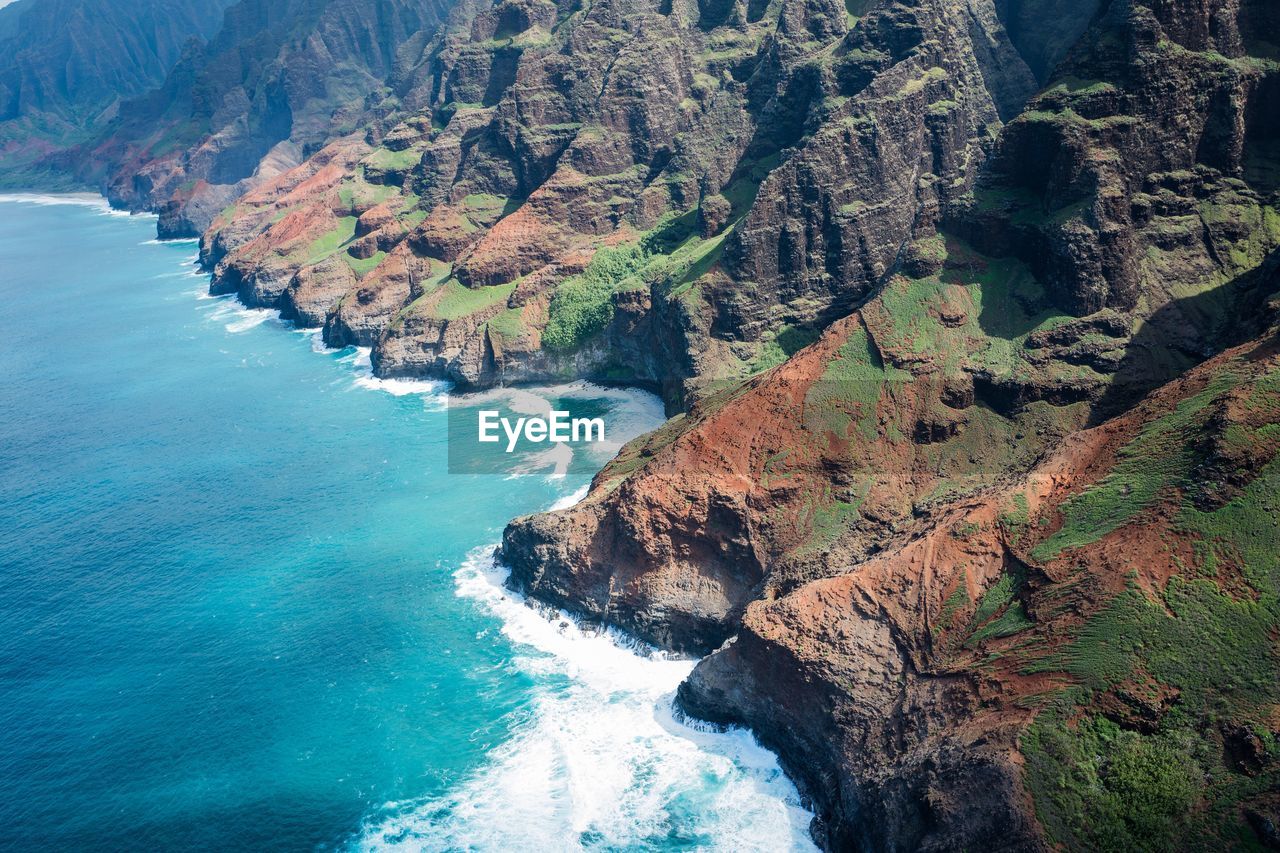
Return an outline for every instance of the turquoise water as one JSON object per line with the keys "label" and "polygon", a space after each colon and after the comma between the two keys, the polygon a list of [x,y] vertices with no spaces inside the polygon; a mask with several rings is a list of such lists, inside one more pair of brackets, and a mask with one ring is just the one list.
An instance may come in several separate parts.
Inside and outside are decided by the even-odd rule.
{"label": "turquoise water", "polygon": [[[404,847],[414,849],[781,849],[806,846],[806,814],[773,759],[742,733],[712,734],[672,720],[669,697],[691,663],[636,653],[620,641],[535,612],[506,594],[488,553],[509,518],[575,499],[588,477],[448,475],[441,389],[429,383],[385,383],[368,377],[366,353],[323,351],[314,335],[287,328],[269,314],[203,295],[207,281],[193,270],[194,243],[155,243],[153,219],[111,214],[95,203],[35,203],[0,199],[0,316],[4,370],[0,401],[0,843],[7,848],[292,849]],[[660,411],[651,397],[613,392],[605,398],[615,420],[632,431],[655,424]]]}

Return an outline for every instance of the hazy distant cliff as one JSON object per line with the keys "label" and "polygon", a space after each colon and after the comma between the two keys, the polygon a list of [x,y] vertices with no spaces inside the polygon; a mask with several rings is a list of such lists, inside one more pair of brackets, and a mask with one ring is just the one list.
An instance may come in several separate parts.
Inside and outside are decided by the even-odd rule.
{"label": "hazy distant cliff", "polygon": [[113,202],[132,208],[151,208],[161,213],[161,233],[195,237],[229,202],[256,185],[295,166],[333,138],[356,131],[398,106],[395,80],[411,73],[447,6],[436,0],[288,0],[242,0],[229,7],[219,33],[206,45],[187,53],[159,89],[123,104],[117,121],[75,156],[86,157],[79,174],[102,185]]}
{"label": "hazy distant cliff", "polygon": [[186,0],[23,0],[0,10],[0,160],[6,167],[5,183],[31,182],[22,169],[45,154],[75,143],[110,121],[121,101],[158,86],[191,45],[213,36],[221,23],[223,10],[232,0],[201,2]]}

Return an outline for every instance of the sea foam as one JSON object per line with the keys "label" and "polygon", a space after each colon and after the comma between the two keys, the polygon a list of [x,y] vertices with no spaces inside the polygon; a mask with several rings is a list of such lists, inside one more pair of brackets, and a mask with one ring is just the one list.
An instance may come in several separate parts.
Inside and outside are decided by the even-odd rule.
{"label": "sea foam", "polygon": [[536,610],[504,586],[506,573],[495,563],[492,548],[475,551],[455,575],[457,593],[501,621],[502,631],[519,649],[514,663],[536,681],[533,713],[516,727],[509,740],[491,750],[484,765],[441,797],[388,804],[369,821],[351,846],[365,850],[500,850],[516,845],[535,850],[692,849],[748,851],[813,850],[807,829],[811,817],[773,756],[743,730],[720,732],[683,725],[672,711],[673,692],[694,666],[691,660],[669,656],[611,631],[588,630],[563,613]]}
{"label": "sea foam", "polygon": [[421,395],[441,404],[444,402],[443,392],[448,388],[447,383],[431,380],[375,377],[373,373],[371,359],[371,347],[357,347],[349,360],[357,374],[353,386],[384,392],[396,396]]}
{"label": "sea foam", "polygon": [[[672,705],[676,687],[690,672],[695,662],[665,654],[614,631],[587,629],[565,614],[535,608],[505,587],[506,574],[489,547],[475,550],[454,575],[456,593],[500,621],[502,631],[519,649],[514,664],[536,681],[533,711],[503,743],[491,750],[480,768],[440,797],[387,804],[370,817],[351,845],[354,849],[491,850],[518,844],[538,850],[585,850],[655,848],[750,851],[814,850],[807,828],[812,817],[771,754],[744,730],[719,731],[678,720]],[[607,398],[610,403],[611,441],[589,448],[604,463],[627,441],[663,420],[662,403],[653,395],[579,382],[534,389],[499,389],[485,393],[504,397],[515,411],[543,412],[554,398]],[[339,356],[355,372],[353,386],[401,396],[418,395],[432,405],[447,401],[448,382],[374,377],[369,347],[359,347]],[[233,297],[221,297],[209,317],[235,335],[280,317],[277,311],[247,308]],[[586,497],[585,486],[553,503],[551,510],[567,509]],[[313,351],[331,353],[318,329],[294,329],[311,337]]]}
{"label": "sea foam", "polygon": [[146,213],[134,214],[127,211],[113,209],[104,197],[90,193],[0,193],[0,202],[21,203],[44,206],[67,205],[92,208],[102,215],[120,217],[139,216],[155,218],[155,215]]}
{"label": "sea foam", "polygon": [[584,485],[572,493],[556,501],[550,506],[548,511],[557,511],[569,508],[576,505],[585,499],[589,491],[589,485]]}

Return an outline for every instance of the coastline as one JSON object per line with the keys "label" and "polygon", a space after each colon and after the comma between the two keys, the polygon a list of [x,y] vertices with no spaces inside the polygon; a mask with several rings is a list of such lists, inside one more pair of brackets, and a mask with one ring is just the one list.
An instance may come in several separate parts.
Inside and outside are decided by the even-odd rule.
{"label": "coastline", "polygon": [[0,388],[0,658],[8,695],[0,707],[0,824],[19,849],[574,850],[1280,850],[1280,81],[1280,0],[1037,0],[560,4],[302,0],[284,16],[267,0],[170,0],[133,15],[107,0],[0,0],[1,65],[0,286],[8,377]]}
{"label": "coastline", "polygon": [[134,213],[111,205],[108,199],[100,194],[86,191],[76,192],[43,192],[36,190],[14,190],[12,191],[0,191],[0,202],[24,203],[49,206],[64,205],[75,205],[95,208],[109,214],[129,216],[141,216],[158,218],[157,214],[149,212],[140,212]]}
{"label": "coastline", "polygon": [[[639,662],[646,661],[670,661],[669,656],[650,647],[642,649],[638,642],[614,629],[595,631],[559,612],[549,611],[540,602],[526,601],[512,595],[503,585],[508,577],[506,568],[492,563],[485,575],[486,588],[478,589],[474,582],[474,567],[464,566],[459,572],[470,571],[468,592],[463,591],[464,581],[459,579],[457,595],[484,600],[487,607],[496,607],[510,617],[512,612],[506,603],[513,601],[523,615],[535,615],[542,630],[594,643],[601,638]],[[668,733],[708,747],[718,742],[740,757],[747,748],[744,737],[767,759],[758,755],[747,762],[768,776],[770,760],[777,769],[776,756],[766,750],[744,729],[710,732],[682,721],[672,711],[675,688],[696,662],[692,659],[680,661],[681,673],[660,698],[658,709],[666,708]],[[95,208],[107,215],[134,216],[152,216],[114,210],[101,197],[88,194],[56,194],[25,193],[0,195],[0,200],[42,205],[68,204]],[[314,330],[296,328],[291,322],[281,319],[277,310],[247,308],[233,295],[222,299],[250,316],[234,319],[228,316],[227,331],[233,333],[244,331],[268,321],[278,323],[283,330],[314,335]],[[433,394],[441,389],[442,383],[431,380],[382,379],[371,374],[364,383],[357,377],[355,382],[373,390],[383,390],[397,396],[412,394]],[[550,510],[566,508],[585,496],[585,487],[552,505]],[[798,795],[784,793],[781,798],[793,800],[788,809],[800,809]],[[358,348],[353,351],[351,366],[358,371],[362,352]],[[813,817],[804,810],[801,820],[806,825]],[[794,790],[792,783],[783,776],[781,784]],[[505,577],[495,580],[494,572],[501,572]],[[532,382],[527,388],[547,387]],[[525,625],[520,631],[528,634],[531,626]],[[809,828],[805,825],[803,834],[807,841]],[[514,630],[504,622],[503,631]],[[188,242],[184,239],[164,242]],[[795,823],[794,815],[787,821]]]}

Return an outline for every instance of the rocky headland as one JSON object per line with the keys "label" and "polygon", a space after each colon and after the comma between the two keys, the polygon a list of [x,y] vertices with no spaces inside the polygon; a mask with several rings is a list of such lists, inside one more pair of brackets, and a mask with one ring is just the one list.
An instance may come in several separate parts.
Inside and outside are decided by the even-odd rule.
{"label": "rocky headland", "polygon": [[674,417],[626,447],[574,508],[515,520],[502,537],[513,584],[540,600],[703,658],[677,699],[690,715],[748,727],[777,752],[816,809],[815,836],[829,850],[1256,849],[1280,845],[1280,326],[1280,6],[1268,0],[511,0],[444,3],[293,0],[289,16],[245,0],[229,9],[223,31],[183,59],[158,89],[127,104],[101,138],[50,161],[92,153],[89,173],[121,205],[159,210],[164,234],[198,234],[214,290],[323,329],[328,344],[369,346],[378,375],[443,377],[465,387],[581,378],[657,389]]}

